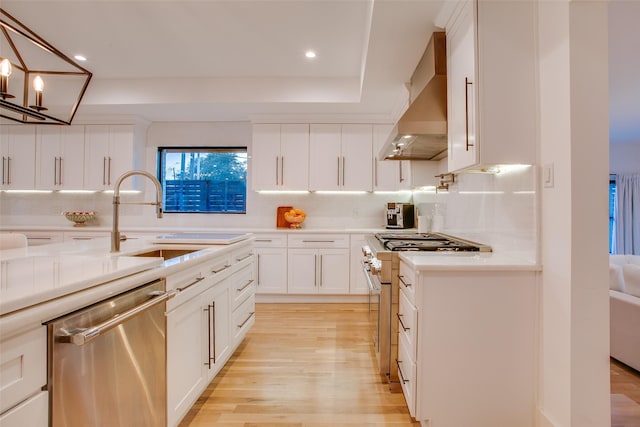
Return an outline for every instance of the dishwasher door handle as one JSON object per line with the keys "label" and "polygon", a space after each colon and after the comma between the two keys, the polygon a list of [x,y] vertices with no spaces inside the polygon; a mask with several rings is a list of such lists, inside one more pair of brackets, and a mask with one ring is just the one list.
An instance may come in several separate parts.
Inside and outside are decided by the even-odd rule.
{"label": "dishwasher door handle", "polygon": [[[87,328],[79,328],[65,334],[56,337],[56,342],[65,343],[72,343],[76,345],[81,346],[91,341],[106,332],[114,328],[132,318],[175,296],[179,292],[173,289],[172,291],[164,292],[143,303],[128,310],[100,324]],[[66,332],[62,328],[61,331]]]}

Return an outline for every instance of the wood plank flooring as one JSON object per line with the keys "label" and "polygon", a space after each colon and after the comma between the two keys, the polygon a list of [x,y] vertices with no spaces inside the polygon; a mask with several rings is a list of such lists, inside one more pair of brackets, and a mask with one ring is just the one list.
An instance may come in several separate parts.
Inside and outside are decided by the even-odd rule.
{"label": "wood plank flooring", "polygon": [[[402,393],[390,393],[376,373],[376,361],[371,346],[366,304],[256,304],[256,323],[234,355],[184,418],[179,427],[234,427],[405,426],[420,426],[410,419]],[[640,427],[640,373],[611,360],[612,427]]]}
{"label": "wood plank flooring", "polygon": [[612,427],[640,427],[640,372],[636,371],[612,358],[610,363],[612,422]]}

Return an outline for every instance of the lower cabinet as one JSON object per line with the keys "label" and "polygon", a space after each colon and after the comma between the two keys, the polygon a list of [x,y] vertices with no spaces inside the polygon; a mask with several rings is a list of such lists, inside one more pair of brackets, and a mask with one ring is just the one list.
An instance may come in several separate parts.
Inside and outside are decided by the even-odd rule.
{"label": "lower cabinet", "polygon": [[[409,264],[401,261],[400,270],[401,277],[399,311],[400,317],[398,362],[400,379],[410,414],[419,421],[429,420],[428,425],[489,427],[502,426],[534,427],[536,376],[537,299],[535,271],[508,271],[466,270],[462,271],[413,270]],[[455,366],[455,370],[443,369],[443,366]],[[460,402],[465,402],[465,409],[460,411]]]}
{"label": "lower cabinet", "polygon": [[288,294],[349,294],[349,249],[288,249]]}
{"label": "lower cabinet", "polygon": [[32,397],[21,403],[19,405],[0,415],[0,426],[5,427],[47,427],[49,424],[48,415],[49,399],[47,391],[41,391]]}
{"label": "lower cabinet", "polygon": [[255,266],[256,288],[256,293],[261,294],[287,294],[287,239],[286,234],[266,234],[264,235],[256,235],[254,242]]}
{"label": "lower cabinet", "polygon": [[48,393],[41,391],[47,382],[47,335],[45,325],[26,332],[0,341],[0,426],[4,427],[23,426],[43,427],[48,425]]}
{"label": "lower cabinet", "polygon": [[207,386],[229,359],[248,331],[253,324],[255,311],[254,257],[251,245],[246,245],[233,252],[233,256],[222,256],[167,277],[167,289],[181,289],[179,294],[167,304],[167,417],[169,426],[177,426]]}

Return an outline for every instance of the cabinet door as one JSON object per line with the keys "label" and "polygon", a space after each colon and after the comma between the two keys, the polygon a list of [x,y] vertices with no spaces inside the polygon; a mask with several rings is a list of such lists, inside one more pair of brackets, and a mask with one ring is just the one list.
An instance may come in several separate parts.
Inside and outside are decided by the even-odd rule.
{"label": "cabinet door", "polygon": [[255,248],[256,260],[256,267],[255,276],[257,279],[257,286],[256,293],[261,294],[287,294],[287,252],[286,248]]}
{"label": "cabinet door", "polygon": [[346,124],[342,125],[341,138],[341,166],[342,184],[341,189],[345,190],[360,191],[372,191],[373,156],[372,137],[373,128],[372,125],[360,124]]}
{"label": "cabinet door", "polygon": [[49,190],[64,189],[83,189],[84,141],[84,126],[69,126],[67,127],[38,127],[36,147],[36,188]]}
{"label": "cabinet door", "polygon": [[473,165],[477,163],[476,129],[476,96],[477,86],[475,66],[476,59],[474,15],[474,3],[466,2],[456,20],[447,32],[448,74],[447,78],[448,96],[448,170],[455,171]]}
{"label": "cabinet door", "polygon": [[207,331],[203,329],[203,319],[207,314],[203,312],[199,297],[196,297],[171,311],[167,315],[167,390],[168,406],[167,410],[168,424],[172,426],[176,425],[197,399],[206,384],[205,364],[203,360],[203,354],[206,350],[206,341]]}
{"label": "cabinet door", "polygon": [[[111,125],[109,128],[109,169],[107,175],[109,188],[113,188],[116,180],[124,173],[133,169],[134,149],[134,130],[132,125]],[[121,190],[131,190],[135,188],[135,176],[123,182]]]}
{"label": "cabinet door", "polygon": [[318,270],[318,264],[319,260],[317,249],[288,249],[288,293],[293,294],[314,294],[318,292],[319,279]]}
{"label": "cabinet door", "polygon": [[349,249],[320,249],[318,255],[318,289],[319,293],[328,294],[349,294]]}
{"label": "cabinet door", "polygon": [[47,391],[43,391],[7,411],[0,416],[0,426],[7,427],[17,426],[42,427],[49,427],[49,422],[48,418],[49,398]]}
{"label": "cabinet door", "polygon": [[106,125],[88,125],[85,129],[85,143],[84,180],[84,188],[90,190],[103,190],[108,188],[108,161],[109,151],[108,147],[109,143],[109,127]]}
{"label": "cabinet door", "polygon": [[398,189],[400,165],[401,161],[389,161],[379,157],[380,151],[384,145],[394,125],[373,125],[373,146],[374,168],[374,190],[383,191],[394,191]]}
{"label": "cabinet door", "polygon": [[207,376],[208,382],[216,375],[230,356],[230,329],[229,325],[230,317],[230,312],[229,279],[216,285],[211,289],[205,292],[201,300],[203,304],[204,322],[206,326],[206,333],[207,341],[204,346],[205,350],[204,358],[207,370]]}
{"label": "cabinet door", "polygon": [[30,190],[35,189],[35,126],[24,125],[20,126],[7,125],[2,127],[1,139],[0,140],[2,156],[2,172],[1,189]]}
{"label": "cabinet door", "polygon": [[314,191],[322,190],[326,191],[337,190],[341,188],[342,177],[341,168],[342,163],[341,146],[341,125],[337,124],[310,124],[309,173],[309,190]]}
{"label": "cabinet door", "polygon": [[280,163],[281,159],[280,150],[280,124],[256,124],[253,126],[252,153],[251,158],[252,186],[254,191],[265,190],[274,190],[279,189],[281,180]]}
{"label": "cabinet door", "polygon": [[281,181],[280,185],[283,190],[308,190],[309,186],[309,125],[305,124],[283,124],[281,127],[281,137],[280,141],[281,155],[280,161],[281,175]]}
{"label": "cabinet door", "polygon": [[[133,126],[127,125],[86,125],[85,130],[85,189],[101,191],[100,190],[113,189],[116,180],[123,173],[133,168]],[[132,177],[123,183],[121,190],[130,190],[134,188]]]}

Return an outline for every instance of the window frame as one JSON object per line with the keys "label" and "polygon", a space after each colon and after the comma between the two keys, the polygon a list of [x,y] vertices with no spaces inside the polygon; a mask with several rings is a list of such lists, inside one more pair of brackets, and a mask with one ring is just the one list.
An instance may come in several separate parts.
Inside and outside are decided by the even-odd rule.
{"label": "window frame", "polygon": [[[248,163],[249,155],[247,146],[158,146],[156,154],[157,176],[163,190],[163,197],[162,204],[164,212],[170,214],[243,214],[247,214],[248,176]],[[169,192],[167,190],[167,180],[165,174],[166,168],[165,164],[166,158],[166,153],[185,153],[187,154],[196,152],[207,153],[239,153],[244,154],[245,165],[243,185],[244,187],[242,210],[231,210],[227,211],[221,210],[181,210],[167,209],[166,197]],[[196,180],[199,181],[208,181],[206,180]]]}

